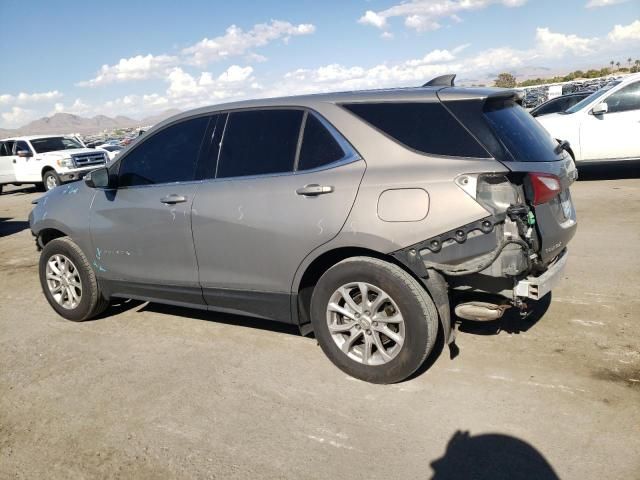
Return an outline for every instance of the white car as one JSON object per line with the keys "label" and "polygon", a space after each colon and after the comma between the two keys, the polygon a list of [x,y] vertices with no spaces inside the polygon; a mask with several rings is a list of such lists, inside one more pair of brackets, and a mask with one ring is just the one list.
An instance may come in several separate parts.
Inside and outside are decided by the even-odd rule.
{"label": "white car", "polygon": [[76,137],[61,135],[49,135],[47,136],[31,136],[17,137],[0,140],[0,194],[4,184],[35,184],[49,190],[67,181],[79,180],[88,172],[106,163],[109,159],[107,152],[86,148]]}
{"label": "white car", "polygon": [[569,142],[569,152],[577,162],[631,160],[640,159],[640,90],[640,74],[633,74],[621,79],[613,81],[564,112],[537,117],[537,119],[549,132],[556,139]]}

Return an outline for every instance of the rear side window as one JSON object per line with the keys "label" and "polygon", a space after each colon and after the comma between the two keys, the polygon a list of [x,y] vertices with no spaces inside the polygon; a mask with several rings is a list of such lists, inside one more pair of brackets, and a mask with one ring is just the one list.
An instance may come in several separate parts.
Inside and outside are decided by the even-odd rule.
{"label": "rear side window", "polygon": [[554,151],[558,144],[542,126],[527,112],[510,98],[509,100],[495,100],[488,102],[483,109],[485,117],[494,133],[509,152],[513,160],[525,162],[546,161],[554,161],[563,158],[563,152],[558,153]]}
{"label": "rear side window", "polygon": [[119,186],[133,186],[188,181],[194,180],[199,153],[209,117],[200,117],[183,121],[168,127],[142,141],[139,145],[122,159],[119,171]]}
{"label": "rear side window", "polygon": [[337,141],[333,136],[313,114],[308,114],[306,118],[303,137],[298,164],[298,170],[305,170],[317,168],[330,164],[343,158],[345,154]]}
{"label": "rear side window", "polygon": [[303,114],[302,110],[293,110],[276,109],[235,112],[229,114],[223,137],[216,177],[220,178],[246,176],[289,172],[293,171],[298,141]]}
{"label": "rear side window", "polygon": [[344,104],[344,107],[373,126],[402,144],[421,153],[450,156],[488,158],[488,154],[482,147],[438,101],[433,103],[378,103]]}
{"label": "rear side window", "polygon": [[12,150],[13,142],[0,142],[0,156],[12,156]]}

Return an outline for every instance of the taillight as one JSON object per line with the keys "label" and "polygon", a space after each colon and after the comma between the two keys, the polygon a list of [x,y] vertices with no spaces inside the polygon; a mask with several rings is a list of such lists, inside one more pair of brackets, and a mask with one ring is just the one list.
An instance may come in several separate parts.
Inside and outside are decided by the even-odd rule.
{"label": "taillight", "polygon": [[533,204],[536,205],[547,203],[561,192],[561,183],[559,178],[551,174],[539,173],[530,173],[529,175],[533,191]]}

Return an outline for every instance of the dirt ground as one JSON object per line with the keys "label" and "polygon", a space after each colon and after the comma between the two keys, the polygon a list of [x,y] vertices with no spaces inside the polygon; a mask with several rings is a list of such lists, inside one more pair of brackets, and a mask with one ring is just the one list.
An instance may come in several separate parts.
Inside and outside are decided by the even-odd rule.
{"label": "dirt ground", "polygon": [[133,302],[112,306],[101,319],[79,324],[60,319],[43,299],[37,276],[38,255],[26,222],[31,200],[40,195],[32,189],[11,189],[0,198],[0,478],[367,478],[489,478],[640,479],[640,165],[586,168],[572,190],[580,221],[578,233],[570,246],[570,257],[564,281],[558,286],[546,313],[523,320],[514,316],[493,324],[462,323],[458,337],[459,354],[454,357],[442,346],[428,361],[431,366],[406,382],[387,386],[370,385],[350,378],[331,365],[313,339],[298,336],[295,328],[236,317]]}

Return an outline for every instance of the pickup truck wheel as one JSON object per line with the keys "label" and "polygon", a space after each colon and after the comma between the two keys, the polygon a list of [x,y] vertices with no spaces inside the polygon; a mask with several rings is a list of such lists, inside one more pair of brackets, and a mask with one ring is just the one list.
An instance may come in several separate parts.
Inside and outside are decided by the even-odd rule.
{"label": "pickup truck wheel", "polygon": [[422,285],[397,265],[369,257],[354,257],[343,261],[330,268],[319,280],[314,290],[311,305],[312,321],[316,337],[323,351],[336,366],[351,376],[373,383],[392,383],[404,380],[420,367],[432,349],[436,339],[438,326],[438,315],[434,303]]}
{"label": "pickup truck wheel", "polygon": [[51,190],[61,184],[61,180],[57,174],[54,170],[49,170],[44,173],[43,178],[43,184],[46,191]]}
{"label": "pickup truck wheel", "polygon": [[82,321],[92,318],[106,309],[108,303],[101,294],[95,274],[84,254],[76,244],[66,236],[51,241],[45,245],[42,251],[39,264],[39,273],[41,285],[46,298],[55,311],[64,318],[74,321]]}

